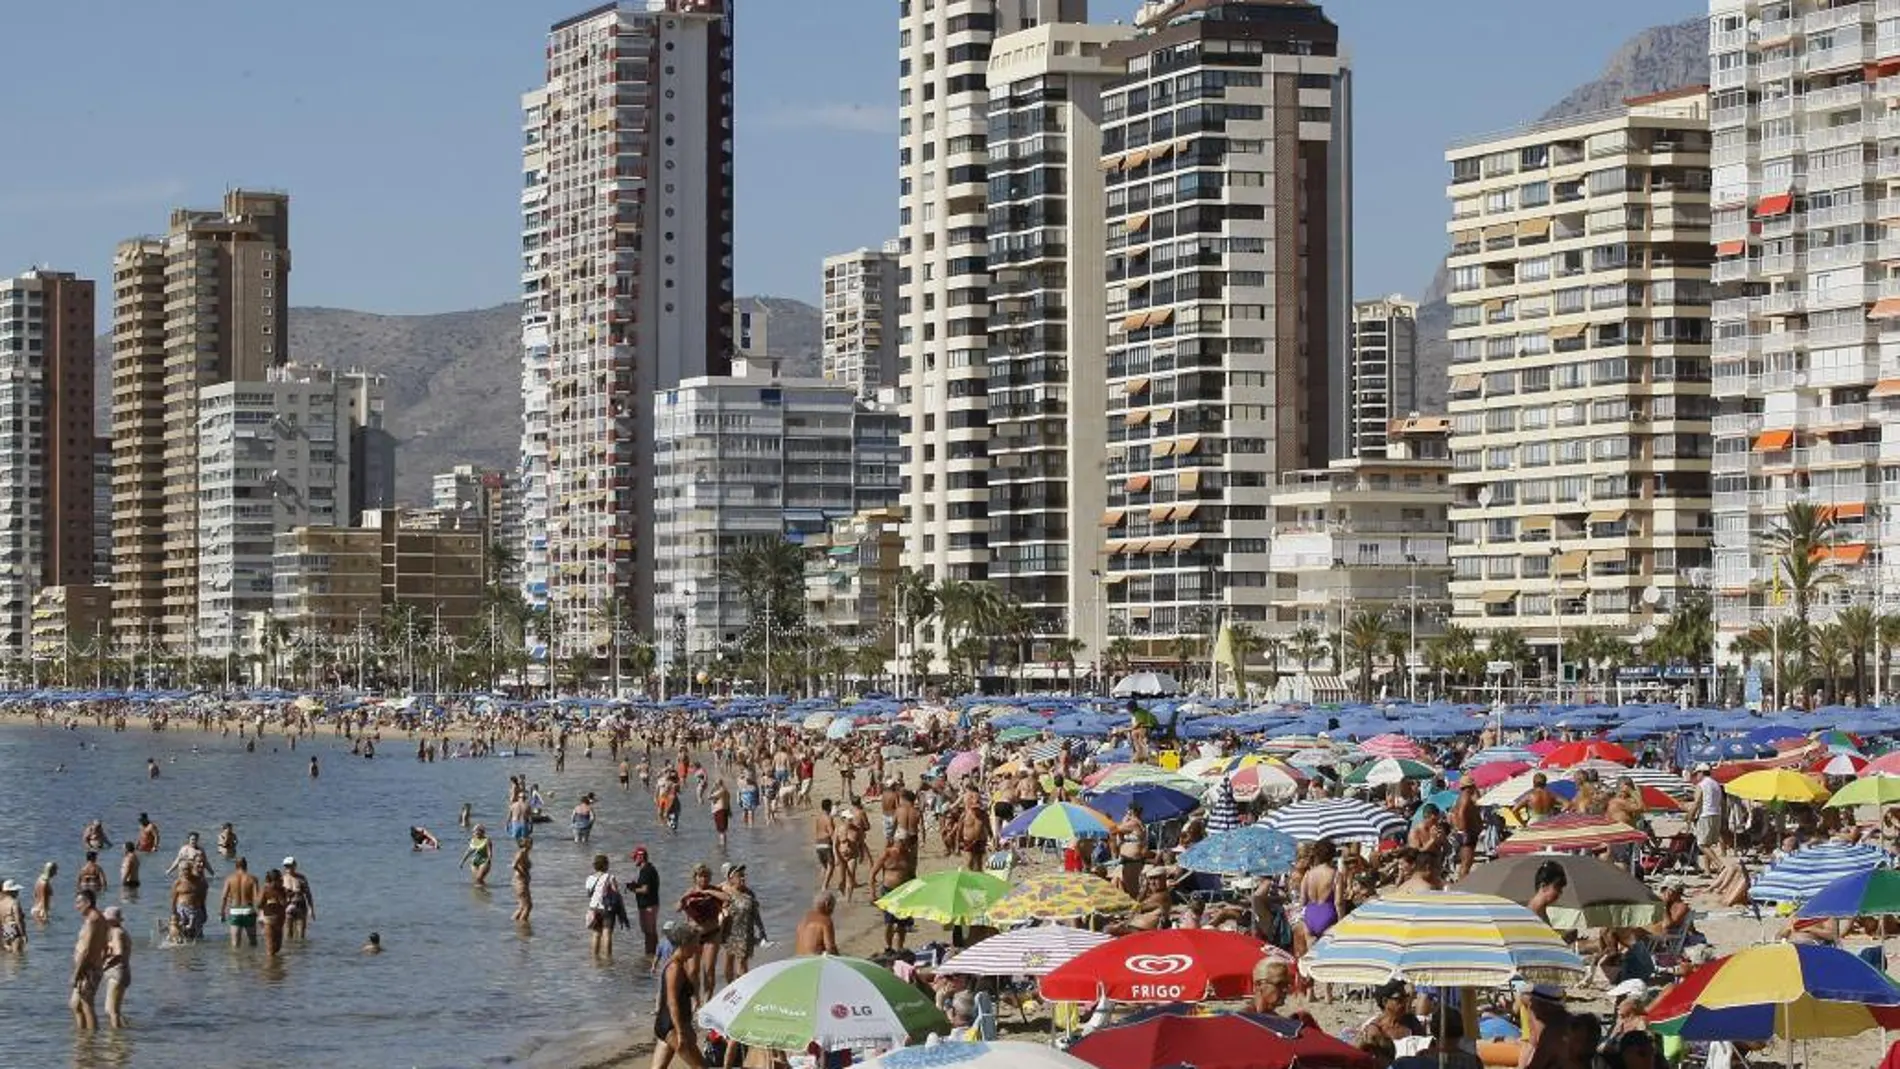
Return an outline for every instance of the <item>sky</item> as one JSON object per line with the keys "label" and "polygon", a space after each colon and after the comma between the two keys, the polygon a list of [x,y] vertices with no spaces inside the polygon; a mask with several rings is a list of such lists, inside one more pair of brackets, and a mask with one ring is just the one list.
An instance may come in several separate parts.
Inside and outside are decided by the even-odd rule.
{"label": "sky", "polygon": [[[586,0],[492,0],[454,5],[433,0],[331,0],[299,4],[232,0],[66,0],[9,6],[0,40],[0,88],[8,99],[7,164],[0,172],[0,275],[42,265],[108,279],[113,245],[128,236],[163,231],[171,206],[216,207],[226,187],[288,189],[292,202],[293,302],[409,315],[491,305],[514,299],[518,287],[520,94],[538,83],[547,24],[594,5]],[[1706,13],[1706,0],[1332,0],[1326,10],[1341,26],[1356,73],[1355,295],[1422,290],[1444,248],[1446,144],[1531,120],[1570,89],[1594,77],[1619,43],[1642,28]],[[896,226],[896,5],[890,0],[737,0],[737,291],[815,300],[824,255],[884,241]],[[1097,21],[1128,17],[1135,0],[1094,0]]]}

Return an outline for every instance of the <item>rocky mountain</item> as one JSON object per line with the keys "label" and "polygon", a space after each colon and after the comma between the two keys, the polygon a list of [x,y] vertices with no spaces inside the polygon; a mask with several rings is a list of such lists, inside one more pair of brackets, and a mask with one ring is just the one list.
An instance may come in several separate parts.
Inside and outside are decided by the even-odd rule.
{"label": "rocky mountain", "polygon": [[[427,315],[385,315],[325,307],[293,307],[290,314],[290,347],[294,360],[344,368],[362,368],[386,376],[386,420],[398,440],[398,494],[406,501],[426,503],[432,475],[462,463],[507,469],[517,462],[521,429],[519,321],[518,305],[508,304],[483,309]],[[781,372],[788,376],[818,375],[821,328],[819,309],[798,300],[775,297],[740,298],[741,307],[766,313],[769,351],[782,358]],[[99,345],[100,427],[109,426],[109,342],[102,336]]]}
{"label": "rocky mountain", "polygon": [[[1707,21],[1703,19],[1690,19],[1679,23],[1653,27],[1633,36],[1616,51],[1598,78],[1571,91],[1539,117],[1540,122],[1612,108],[1627,98],[1707,82],[1708,53]],[[1451,315],[1445,297],[1447,286],[1446,270],[1442,258],[1421,297],[1417,320],[1420,410],[1444,412],[1450,349],[1447,337]]]}

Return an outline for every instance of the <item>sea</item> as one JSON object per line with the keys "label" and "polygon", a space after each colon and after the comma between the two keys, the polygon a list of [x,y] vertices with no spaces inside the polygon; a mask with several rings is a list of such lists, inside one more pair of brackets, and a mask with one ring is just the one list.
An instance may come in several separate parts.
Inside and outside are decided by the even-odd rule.
{"label": "sea", "polygon": [[[28,922],[31,944],[24,956],[0,955],[0,1067],[320,1066],[347,1069],[580,1066],[650,1040],[656,989],[645,965],[638,928],[619,931],[612,962],[594,960],[584,925],[585,881],[594,852],[606,853],[624,877],[634,845],[647,844],[661,875],[662,924],[697,863],[744,862],[776,948],[760,952],[760,962],[786,954],[814,884],[803,815],[777,827],[732,825],[728,852],[720,850],[709,813],[689,793],[678,833],[667,832],[638,781],[623,795],[604,745],[590,758],[571,748],[564,773],[554,773],[552,754],[417,761],[414,740],[388,736],[372,759],[352,755],[350,741],[325,731],[292,749],[274,733],[250,750],[238,737],[187,729],[154,733],[134,723],[123,734],[95,728],[0,726],[0,876],[21,882],[23,910],[43,863],[59,863],[52,923]],[[96,818],[116,844],[101,860],[111,883],[100,904],[121,906],[134,943],[126,1030],[79,1034],[65,1002],[76,921],[70,901],[84,853],[81,831]],[[291,942],[274,962],[258,948],[232,948],[216,919],[218,896],[231,863],[215,853],[216,831],[225,820],[236,825],[240,854],[259,877],[292,855],[312,884],[318,911],[306,943]],[[162,945],[171,882],[163,871],[187,833],[196,830],[213,860],[208,939],[182,948]],[[535,835],[532,924],[513,924],[504,812],[511,773],[540,785],[553,820]],[[477,889],[457,863],[468,835],[456,823],[464,802],[499,844],[488,890]],[[160,825],[163,845],[143,858],[142,888],[118,887],[118,861],[143,812]],[[591,845],[572,843],[565,815],[587,790],[599,798]],[[440,839],[440,851],[412,852],[408,828],[422,824]],[[370,932],[380,933],[384,954],[359,953]],[[157,761],[161,776],[148,779],[147,759]]]}

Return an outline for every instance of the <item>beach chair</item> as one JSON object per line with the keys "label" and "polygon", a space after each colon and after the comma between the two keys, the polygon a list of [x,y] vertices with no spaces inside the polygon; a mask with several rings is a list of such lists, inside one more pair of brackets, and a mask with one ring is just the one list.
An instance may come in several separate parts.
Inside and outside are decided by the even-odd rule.
{"label": "beach chair", "polygon": [[986,859],[984,865],[984,870],[1007,881],[1010,877],[1017,860],[1017,856],[1014,850],[1004,849],[991,852]]}
{"label": "beach chair", "polygon": [[996,1040],[998,1031],[998,1018],[996,1000],[987,992],[977,992],[974,998],[975,1014],[971,1031],[980,1039],[986,1042]]}

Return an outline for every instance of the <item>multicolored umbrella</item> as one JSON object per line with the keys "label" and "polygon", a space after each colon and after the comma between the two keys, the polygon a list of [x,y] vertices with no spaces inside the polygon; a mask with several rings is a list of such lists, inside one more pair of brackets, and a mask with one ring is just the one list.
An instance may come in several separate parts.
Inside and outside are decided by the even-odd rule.
{"label": "multicolored umbrella", "polygon": [[1153,784],[1167,787],[1191,794],[1205,788],[1205,781],[1152,765],[1140,764],[1122,764],[1100,771],[1084,778],[1084,784],[1093,789],[1103,790],[1130,784]]}
{"label": "multicolored umbrella", "polygon": [[1610,762],[1626,767],[1636,764],[1636,756],[1620,744],[1606,740],[1592,739],[1560,744],[1542,757],[1542,768],[1566,768],[1590,760],[1598,760]]}
{"label": "multicolored umbrella", "polygon": [[1754,1041],[1834,1038],[1856,1035],[1874,1028],[1900,1028],[1900,985],[1849,951],[1831,946],[1782,942],[1749,948],[1699,967],[1662,994],[1646,1013],[1652,1029],[1696,1041]]}
{"label": "multicolored umbrella", "polygon": [[1123,1003],[1198,1002],[1208,998],[1238,998],[1250,993],[1253,968],[1262,960],[1264,943],[1248,935],[1212,929],[1168,929],[1132,933],[1077,956],[1040,979],[1039,988],[1044,998],[1053,1001],[1090,1001],[1103,997]]}
{"label": "multicolored umbrella", "polygon": [[1900,873],[1890,869],[1873,869],[1845,876],[1825,886],[1808,899],[1794,914],[1799,918],[1846,918],[1900,915]]}
{"label": "multicolored umbrella", "polygon": [[1350,786],[1378,786],[1395,784],[1407,780],[1428,781],[1436,777],[1437,773],[1433,767],[1421,761],[1409,759],[1388,757],[1375,759],[1358,766],[1343,781]]}
{"label": "multicolored umbrella", "polygon": [[944,1042],[935,1045],[899,1048],[864,1064],[866,1069],[1088,1069],[1090,1063],[1041,1043],[1006,1041],[977,1041],[973,1042]]}
{"label": "multicolored umbrella", "polygon": [[994,874],[958,868],[935,871],[906,882],[876,900],[875,906],[898,918],[918,918],[945,924],[964,924],[982,918],[993,903],[1011,890],[1009,882]]}
{"label": "multicolored umbrella", "polygon": [[1091,1033],[1075,1043],[1070,1052],[1098,1069],[1149,1069],[1156,1066],[1192,1066],[1196,1069],[1353,1069],[1371,1069],[1378,1064],[1371,1056],[1323,1032],[1288,1018],[1242,1013],[1206,1014],[1191,1006],[1161,1006]]}
{"label": "multicolored umbrella", "polygon": [[1750,891],[1751,899],[1762,902],[1799,902],[1808,899],[1830,884],[1848,875],[1891,866],[1894,856],[1882,848],[1867,844],[1822,843],[1802,849],[1772,865],[1753,882]]}
{"label": "multicolored umbrella", "polygon": [[822,1051],[874,1045],[902,1045],[949,1026],[928,995],[872,961],[846,956],[803,956],[760,965],[716,993],[697,1013],[697,1023],[751,1046],[780,1051],[803,1051],[815,1043]]}
{"label": "multicolored umbrella", "polygon": [[1135,901],[1118,886],[1102,878],[1083,873],[1043,873],[1024,880],[990,906],[988,917],[995,924],[1012,924],[1030,921],[1070,920],[1101,914],[1124,914],[1135,907]]}
{"label": "multicolored umbrella", "polygon": [[1815,775],[1850,777],[1860,775],[1869,763],[1867,758],[1855,753],[1830,753],[1823,755],[1807,767],[1808,772]]}
{"label": "multicolored umbrella", "polygon": [[[1863,805],[1883,806],[1900,802],[1900,776],[1881,774],[1870,774],[1847,784],[1833,794],[1824,805],[1829,808],[1842,808]],[[1837,757],[1832,760],[1842,760]]]}
{"label": "multicolored umbrella", "polygon": [[1009,839],[1022,837],[1068,843],[1084,838],[1105,838],[1113,831],[1115,821],[1107,815],[1088,806],[1064,802],[1056,802],[1036,806],[1012,818],[1002,829],[1002,838]]}
{"label": "multicolored umbrella", "polygon": [[1461,773],[1460,780],[1468,779],[1482,789],[1493,787],[1531,769],[1531,765],[1527,762],[1514,760],[1499,760],[1468,767]]}
{"label": "multicolored umbrella", "polygon": [[1374,736],[1360,743],[1358,748],[1365,754],[1372,757],[1382,757],[1420,759],[1428,756],[1423,748],[1414,740],[1402,735],[1388,733]]}
{"label": "multicolored umbrella", "polygon": [[1832,753],[1861,754],[1864,743],[1859,736],[1845,731],[1830,729],[1816,732],[1811,737],[1816,744],[1826,747]]}
{"label": "multicolored umbrella", "polygon": [[1375,843],[1388,838],[1399,838],[1405,834],[1406,824],[1404,817],[1396,812],[1355,799],[1313,799],[1294,803],[1271,812],[1262,823],[1290,836],[1297,842],[1321,841]]}
{"label": "multicolored umbrella", "polygon": [[1825,801],[1831,794],[1822,783],[1812,776],[1792,769],[1772,768],[1750,772],[1729,782],[1725,788],[1730,795],[1753,801],[1764,802],[1808,803]]}
{"label": "multicolored umbrella", "polygon": [[[1666,907],[1649,887],[1623,869],[1592,857],[1566,857],[1554,860],[1565,871],[1566,888],[1546,911],[1552,926],[1561,931],[1587,928],[1647,926],[1662,918]],[[1535,854],[1504,858],[1478,866],[1451,889],[1473,893],[1495,895],[1520,904],[1528,904],[1535,891],[1535,873],[1554,859]]]}
{"label": "multicolored umbrella", "polygon": [[1177,860],[1181,866],[1192,871],[1232,876],[1269,876],[1291,871],[1297,852],[1297,844],[1290,836],[1266,826],[1255,824],[1212,835],[1184,851]]}
{"label": "multicolored umbrella", "polygon": [[937,973],[988,976],[1041,976],[1083,952],[1110,941],[1109,935],[1064,925],[1049,924],[1015,929],[986,938],[958,953],[936,969]]}
{"label": "multicolored umbrella", "polygon": [[1395,894],[1365,902],[1328,931],[1299,964],[1303,974],[1323,983],[1375,984],[1399,977],[1415,983],[1451,986],[1502,986],[1519,977],[1538,982],[1568,983],[1581,979],[1586,970],[1581,958],[1567,947],[1556,931],[1524,906],[1496,896],[1455,891],[1422,891]]}
{"label": "multicolored umbrella", "polygon": [[1263,794],[1271,798],[1286,798],[1295,795],[1311,777],[1290,765],[1275,762],[1250,765],[1233,772],[1226,780],[1238,800],[1250,801]]}
{"label": "multicolored umbrella", "polygon": [[1594,814],[1559,814],[1515,832],[1498,847],[1499,856],[1553,852],[1589,851],[1618,844],[1648,842],[1648,834],[1627,824]]}

